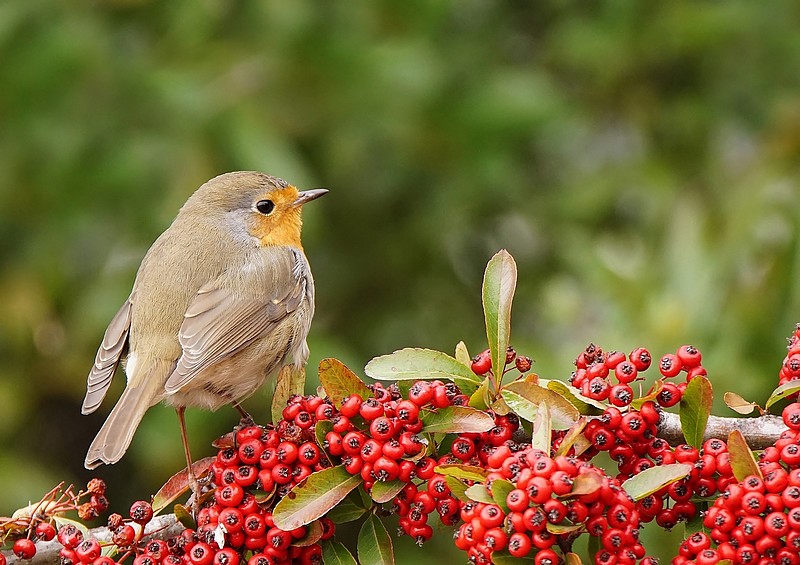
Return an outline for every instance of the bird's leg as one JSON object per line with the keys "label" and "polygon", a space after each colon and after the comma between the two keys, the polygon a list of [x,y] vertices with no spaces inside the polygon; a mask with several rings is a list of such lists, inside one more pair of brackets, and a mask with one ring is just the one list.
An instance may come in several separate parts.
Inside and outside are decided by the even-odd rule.
{"label": "bird's leg", "polygon": [[189,446],[184,414],[186,409],[183,405],[175,409],[179,419],[181,435],[183,445],[187,464],[188,476],[189,485],[193,493],[193,497],[195,501],[200,497],[200,486],[194,474],[191,454]]}
{"label": "bird's leg", "polygon": [[254,420],[252,417],[239,403],[235,401],[231,403],[234,408],[239,412],[241,416],[239,425],[241,427],[245,427],[254,425]]}

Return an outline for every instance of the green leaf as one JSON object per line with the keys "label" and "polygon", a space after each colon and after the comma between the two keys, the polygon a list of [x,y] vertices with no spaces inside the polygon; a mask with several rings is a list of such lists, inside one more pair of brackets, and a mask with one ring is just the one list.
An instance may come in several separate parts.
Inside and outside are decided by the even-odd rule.
{"label": "green leaf", "polygon": [[513,257],[504,249],[493,256],[488,263],[484,275],[482,293],[485,322],[489,347],[491,352],[493,372],[497,379],[501,380],[505,365],[506,351],[509,344],[511,329],[511,309],[517,281],[517,267]]}
{"label": "green leaf", "polygon": [[399,480],[394,480],[385,482],[376,481],[372,487],[370,493],[373,500],[378,503],[385,503],[391,500],[404,488],[406,484]]}
{"label": "green leaf", "polygon": [[585,526],[583,523],[577,524],[555,524],[548,522],[546,524],[546,528],[549,533],[556,535],[561,535],[573,533],[583,530]]}
{"label": "green leaf", "polygon": [[469,367],[471,366],[471,357],[469,353],[466,345],[463,341],[459,341],[455,349],[455,359],[459,362]]}
{"label": "green leaf", "polygon": [[333,422],[329,420],[319,420],[315,425],[314,433],[316,442],[318,446],[323,447],[326,437],[329,432],[333,430]]}
{"label": "green leaf", "polygon": [[466,489],[465,494],[470,499],[477,502],[481,502],[487,504],[494,504],[494,500],[487,487],[483,484],[476,484]]}
{"label": "green leaf", "polygon": [[362,526],[358,536],[358,541],[357,546],[359,563],[362,565],[392,565],[395,563],[394,559],[393,546],[392,541],[385,527],[378,517],[373,514],[369,516]]}
{"label": "green leaf", "polygon": [[502,552],[494,552],[491,557],[493,565],[532,565],[535,559],[526,557],[525,558],[515,557],[504,551]]}
{"label": "green leaf", "polygon": [[549,454],[552,443],[552,430],[549,409],[547,404],[542,404],[533,423],[533,433],[531,443],[532,447]]}
{"label": "green leaf", "polygon": [[680,409],[679,413],[681,425],[687,443],[698,449],[702,447],[706,426],[712,409],[713,397],[711,382],[705,376],[698,376],[689,382],[680,402]]}
{"label": "green leaf", "polygon": [[680,463],[670,464],[652,467],[641,472],[624,482],[622,486],[627,493],[635,500],[639,500],[646,497],[662,488],[689,475],[692,469],[691,465]]}
{"label": "green leaf", "polygon": [[495,504],[499,506],[506,515],[510,512],[506,500],[509,493],[515,489],[514,484],[505,479],[494,479],[491,484],[491,494]]}
{"label": "green leaf", "polygon": [[777,402],[787,397],[800,391],[800,380],[793,380],[785,383],[774,390],[767,401],[765,407],[768,409]]}
{"label": "green leaf", "polygon": [[365,368],[365,374],[377,380],[411,380],[444,379],[451,380],[460,386],[467,385],[472,390],[480,384],[481,378],[473,372],[468,364],[464,364],[445,353],[429,349],[413,348],[405,348],[387,355],[377,357],[368,362]]}
{"label": "green leaf", "polygon": [[322,557],[325,565],[358,565],[355,559],[346,547],[342,543],[331,539],[329,539],[322,542]]}
{"label": "green leaf", "polygon": [[[559,393],[535,384],[523,381],[517,381],[505,386],[502,392],[502,396],[511,409],[527,420],[533,422],[538,411],[538,405],[546,403],[549,409],[553,428],[561,430],[568,429],[577,422],[580,416],[578,409]],[[529,411],[531,404],[534,408],[529,418],[518,411],[517,406]]]}
{"label": "green leaf", "polygon": [[304,394],[305,377],[305,369],[297,369],[292,365],[286,365],[281,368],[276,379],[275,389],[272,400],[271,409],[272,421],[276,423],[282,419],[282,412],[291,397],[298,394],[300,395]]}
{"label": "green leaf", "polygon": [[480,433],[488,431],[494,427],[494,419],[486,412],[463,406],[449,406],[433,412],[427,412],[422,417],[423,426],[422,431],[426,433]]}
{"label": "green leaf", "polygon": [[275,526],[286,531],[292,530],[309,523],[323,516],[334,507],[362,482],[360,475],[350,475],[342,465],[314,472],[293,488],[276,506],[273,514]]}
{"label": "green leaf", "polygon": [[337,524],[345,523],[357,520],[367,513],[368,510],[362,506],[356,504],[347,497],[329,511],[326,515],[327,517]]}
{"label": "green leaf", "polygon": [[437,465],[434,470],[435,472],[443,475],[476,482],[483,482],[488,474],[488,471],[482,467],[462,464],[445,464],[443,465]]}
{"label": "green leaf", "polygon": [[609,406],[601,402],[583,396],[578,389],[572,387],[561,381],[540,379],[540,384],[548,389],[558,393],[574,406],[578,410],[581,415],[600,415]]}
{"label": "green leaf", "polygon": [[471,500],[467,494],[466,495],[467,486],[464,482],[452,476],[445,476],[445,480],[447,484],[450,489],[452,496],[463,502],[470,502]]}
{"label": "green leaf", "polygon": [[[171,477],[166,482],[153,497],[152,504],[154,514],[158,514],[162,510],[168,506],[189,489],[188,470],[185,468],[180,471]],[[211,465],[216,459],[215,457],[209,457],[193,462],[192,467],[195,477],[201,477],[207,472]]]}
{"label": "green leaf", "polygon": [[320,361],[318,369],[319,379],[321,384],[333,403],[335,407],[340,407],[344,399],[354,394],[358,394],[363,400],[372,397],[372,393],[364,382],[352,371],[340,361],[334,358],[326,358]]}
{"label": "green leaf", "polygon": [[490,403],[489,394],[489,381],[488,377],[482,381],[480,385],[470,397],[469,402],[469,406],[480,410],[484,410],[488,409]]}
{"label": "green leaf", "polygon": [[743,434],[739,430],[735,430],[729,434],[727,442],[730,455],[730,461],[734,477],[740,482],[750,475],[754,475],[763,479],[761,471],[749,447]]}

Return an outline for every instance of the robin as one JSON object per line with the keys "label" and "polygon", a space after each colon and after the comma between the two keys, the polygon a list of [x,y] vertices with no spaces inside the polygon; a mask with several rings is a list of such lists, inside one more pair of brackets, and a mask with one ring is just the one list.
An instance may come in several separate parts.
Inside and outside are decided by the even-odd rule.
{"label": "robin", "polygon": [[142,261],[130,295],[109,324],[89,375],[82,413],[87,415],[98,408],[124,355],[127,380],[126,388],[89,448],[84,465],[89,469],[116,462],[124,455],[146,410],[162,401],[177,410],[192,488],[196,488],[186,436],[184,413],[187,406],[213,410],[230,403],[246,416],[238,404],[284,366],[304,367],[309,354],[306,339],[314,311],[314,281],[301,244],[301,206],[327,193],[325,189],[301,191],[281,179],[257,172],[231,172],[207,181],[188,199],[169,228],[153,244]]}

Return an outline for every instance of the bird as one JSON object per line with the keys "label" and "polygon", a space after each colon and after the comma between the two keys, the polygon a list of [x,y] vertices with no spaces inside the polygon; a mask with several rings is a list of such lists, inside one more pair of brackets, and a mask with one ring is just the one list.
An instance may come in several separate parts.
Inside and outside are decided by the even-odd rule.
{"label": "bird", "polygon": [[192,491],[197,489],[188,445],[184,415],[187,406],[214,411],[229,403],[247,416],[238,403],[250,396],[283,367],[303,368],[309,356],[307,337],[314,312],[314,280],[301,243],[302,206],[328,192],[322,188],[301,191],[282,179],[252,170],[224,173],[204,183],[186,201],[169,227],[158,237],[146,253],[137,272],[130,295],[108,325],[88,376],[82,414],[94,413],[104,399],[118,366],[123,363],[127,385],[88,449],[84,462],[87,469],[118,462],[128,449],[138,425],[149,408],[161,402],[176,408]]}

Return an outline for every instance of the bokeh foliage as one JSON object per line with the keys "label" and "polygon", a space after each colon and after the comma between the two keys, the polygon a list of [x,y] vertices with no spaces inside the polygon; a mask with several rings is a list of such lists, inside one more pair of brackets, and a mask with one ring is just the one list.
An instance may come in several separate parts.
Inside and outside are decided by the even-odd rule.
{"label": "bokeh foliage", "polygon": [[[141,256],[191,192],[209,177],[228,170],[257,169],[281,176],[302,187],[328,186],[330,194],[307,208],[304,241],[318,284],[310,377],[319,358],[335,356],[357,369],[372,357],[408,345],[450,350],[462,338],[474,352],[485,347],[480,301],[481,274],[487,259],[500,247],[508,247],[520,266],[512,343],[537,359],[536,370],[548,377],[567,377],[576,354],[591,340],[614,350],[646,345],[659,356],[688,341],[701,348],[717,393],[733,388],[748,398],[763,400],[774,383],[785,339],[800,315],[797,189],[800,151],[800,40],[797,4],[789,1],[724,3],[407,1],[211,0],[11,0],[0,5],[0,472],[2,508],[14,508],[61,480],[84,480],[83,453],[110,405],[91,417],[79,416],[84,379],[106,324],[128,292]],[[154,490],[182,461],[172,411],[156,407],[145,419],[127,459],[102,471],[119,506]],[[233,410],[188,417],[197,455],[209,453],[208,440],[237,421]],[[253,413],[267,415],[266,391],[247,402]],[[425,552],[448,551],[447,538]]]}

